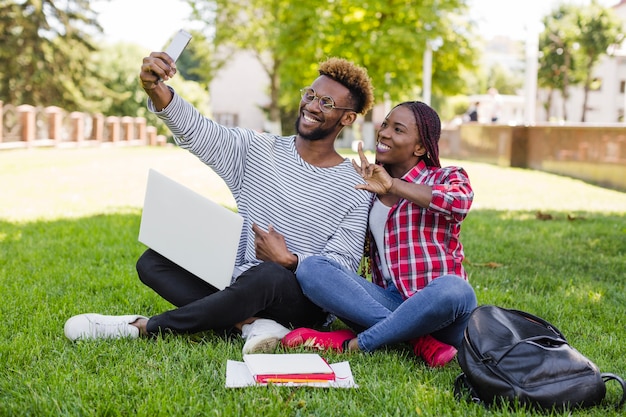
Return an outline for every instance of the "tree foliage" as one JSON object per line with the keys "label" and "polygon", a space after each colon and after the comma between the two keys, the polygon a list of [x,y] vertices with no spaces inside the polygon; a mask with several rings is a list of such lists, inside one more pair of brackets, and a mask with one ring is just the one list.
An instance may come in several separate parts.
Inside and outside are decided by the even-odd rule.
{"label": "tree foliage", "polygon": [[[160,121],[145,108],[146,96],[139,83],[138,75],[142,59],[147,52],[135,44],[119,43],[112,45],[96,45],[90,36],[102,32],[96,13],[91,9],[89,1],[83,0],[25,0],[20,1],[0,1],[0,100],[13,104],[30,104],[40,106],[57,106],[69,111],[79,111],[120,116],[142,116],[148,118],[149,124],[158,126],[162,132],[167,131]],[[208,110],[208,96],[207,87],[215,72],[216,62],[212,57],[211,46],[201,34],[194,32],[195,41],[182,56],[179,69],[183,76],[171,80],[172,85],[184,92],[189,101],[203,110]],[[186,77],[192,78],[195,82],[185,81]]]}
{"label": "tree foliage", "polygon": [[86,90],[86,98],[92,101],[99,100],[98,112],[108,115],[121,115],[146,116],[148,111],[145,107],[146,96],[140,85],[138,76],[142,59],[145,55],[144,49],[134,44],[122,43],[117,43],[110,45],[105,45],[92,54],[89,64],[93,72],[97,77],[104,93],[100,91],[92,92]]}
{"label": "tree foliage", "polygon": [[597,0],[593,0],[590,6],[580,10],[577,14],[576,19],[577,26],[580,30],[580,34],[578,39],[579,47],[580,64],[585,74],[584,83],[584,95],[581,122],[585,122],[587,108],[588,96],[593,79],[593,70],[602,56],[606,55],[610,46],[620,44],[625,38],[624,29],[621,21],[613,11],[614,10],[602,6],[597,3]]}
{"label": "tree foliage", "polygon": [[500,64],[496,63],[489,68],[487,80],[488,80],[488,87],[481,91],[487,91],[489,87],[493,87],[497,89],[500,94],[509,95],[516,95],[523,86],[524,82],[523,73],[514,71]]}
{"label": "tree foliage", "polygon": [[3,46],[0,50],[0,100],[14,104],[53,105],[64,107],[69,110],[95,109],[85,98],[83,92],[87,89],[97,89],[98,85],[88,66],[84,65],[95,48],[88,33],[101,30],[94,12],[90,9],[88,0],[70,0],[61,2],[50,0],[25,0],[21,1],[4,1],[0,3],[0,42]]}
{"label": "tree foliage", "polygon": [[575,51],[578,46],[577,41],[579,34],[575,21],[576,13],[576,6],[562,4],[542,20],[545,29],[539,36],[539,47],[541,55],[538,73],[538,85],[547,89],[560,91],[563,101],[563,118],[567,120],[566,104],[569,97],[569,86],[579,84],[583,79],[576,60]]}
{"label": "tree foliage", "polygon": [[224,57],[218,57],[215,52],[213,43],[200,31],[195,30],[190,32],[194,40],[186,48],[179,58],[176,64],[178,73],[186,80],[199,83],[202,87],[208,91],[209,85],[216,74],[223,66],[225,61]]}
{"label": "tree foliage", "polygon": [[[620,43],[625,38],[621,22],[611,9],[600,6],[597,1],[593,0],[590,6],[580,6],[563,4],[554,9],[551,13],[543,19],[544,29],[539,38],[539,47],[541,54],[538,73],[538,85],[548,89],[550,98],[553,90],[560,91],[563,101],[563,118],[567,121],[567,113],[566,106],[569,96],[569,87],[583,84],[585,91],[583,103],[582,120],[584,123],[587,106],[587,97],[593,78],[593,70],[602,56],[606,55],[609,46]],[[549,112],[551,104],[549,99],[547,106]]]}
{"label": "tree foliage", "polygon": [[367,68],[376,88],[375,92],[378,103],[384,98],[394,101],[421,98],[423,56],[427,41],[439,40],[441,45],[433,55],[433,95],[455,94],[465,89],[461,71],[476,68],[475,53],[470,42],[472,37],[471,28],[464,16],[467,11],[467,0],[372,0],[365,3],[346,0],[333,0],[319,1],[314,4],[284,0],[187,0],[195,12],[196,17],[215,29],[215,41],[225,55],[243,49],[253,52],[264,69],[269,80],[270,103],[268,113],[270,121],[279,121],[281,111],[293,111],[297,105],[298,90],[317,76],[316,70],[319,62],[331,56],[341,56]]}
{"label": "tree foliage", "polygon": [[[448,94],[462,93],[466,88],[462,75],[464,70],[475,68],[475,52],[470,45],[471,29],[465,18],[466,0],[374,0],[361,4],[345,0],[326,0],[314,5],[283,0],[188,0],[195,10],[195,16],[207,22],[211,39],[196,31],[193,40],[177,65],[183,78],[197,82],[206,89],[216,73],[234,52],[242,50],[252,51],[261,64],[269,80],[268,95],[271,103],[267,109],[269,121],[277,122],[285,112],[297,109],[298,90],[317,76],[317,63],[331,56],[341,56],[367,67],[376,88],[377,101],[387,98],[394,101],[420,98],[424,49],[428,41],[439,40],[440,46],[433,55],[433,103]],[[24,0],[0,2],[0,24],[3,48],[0,52],[0,101],[60,106],[70,111],[77,110],[110,114],[144,115],[143,95],[136,82],[139,53],[132,45],[103,46],[103,51],[93,43],[90,35],[101,31],[93,11],[86,0],[53,1]]]}

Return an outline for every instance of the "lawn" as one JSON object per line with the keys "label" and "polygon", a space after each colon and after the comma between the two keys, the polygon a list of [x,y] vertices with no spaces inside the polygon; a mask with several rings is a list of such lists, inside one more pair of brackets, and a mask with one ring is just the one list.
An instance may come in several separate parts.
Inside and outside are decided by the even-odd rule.
{"label": "lawn", "polygon": [[[15,416],[175,416],[488,416],[529,415],[523,410],[499,411],[455,400],[452,383],[461,370],[456,362],[437,370],[429,369],[404,346],[395,346],[369,354],[322,354],[330,362],[349,361],[359,389],[325,389],[277,387],[233,389],[224,388],[226,360],[241,360],[242,340],[209,333],[190,336],[170,336],[152,340],[126,340],[70,343],[63,335],[63,323],[72,315],[87,312],[152,315],[172,307],[138,281],[133,265],[145,247],[137,241],[147,169],[154,168],[229,207],[235,204],[221,180],[185,151],[175,148],[59,149],[0,151],[0,318],[0,415]],[[493,304],[530,311],[554,323],[568,338],[570,343],[605,371],[626,376],[626,194],[563,177],[538,172],[459,161],[443,161],[466,167],[476,193],[474,208],[462,227],[467,269],[481,304]],[[623,415],[609,408],[617,399],[618,390],[610,384],[607,400],[601,407],[573,412],[580,416]]]}

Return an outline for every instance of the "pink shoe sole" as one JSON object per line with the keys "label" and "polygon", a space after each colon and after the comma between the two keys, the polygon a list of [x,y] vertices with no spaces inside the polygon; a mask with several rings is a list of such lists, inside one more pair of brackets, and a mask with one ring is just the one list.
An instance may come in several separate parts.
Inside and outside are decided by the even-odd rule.
{"label": "pink shoe sole", "polygon": [[294,347],[301,346],[308,347],[320,350],[326,350],[330,349],[342,352],[342,346],[345,341],[356,337],[355,333],[348,329],[344,329],[328,332],[317,331],[317,330],[306,328],[299,328],[292,331],[282,338],[282,344],[287,347]]}
{"label": "pink shoe sole", "polygon": [[443,367],[454,359],[457,353],[457,349],[451,347],[450,349],[437,355],[431,361],[427,361],[428,365],[434,368],[437,367]]}

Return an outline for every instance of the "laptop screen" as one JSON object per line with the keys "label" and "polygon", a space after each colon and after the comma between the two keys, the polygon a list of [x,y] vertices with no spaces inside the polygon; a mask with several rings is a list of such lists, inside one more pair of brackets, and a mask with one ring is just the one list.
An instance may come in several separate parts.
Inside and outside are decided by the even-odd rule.
{"label": "laptop screen", "polygon": [[138,240],[158,253],[217,288],[221,290],[230,285],[243,223],[243,218],[238,214],[214,202],[153,169],[149,170],[147,185]]}

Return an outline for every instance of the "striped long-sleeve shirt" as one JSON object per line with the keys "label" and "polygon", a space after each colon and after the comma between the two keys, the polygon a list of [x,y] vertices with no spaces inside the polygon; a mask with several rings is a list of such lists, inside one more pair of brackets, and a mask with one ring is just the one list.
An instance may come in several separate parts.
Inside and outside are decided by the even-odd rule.
{"label": "striped long-sleeve shirt", "polygon": [[371,238],[370,255],[372,259],[372,280],[382,287],[388,286],[379,269],[380,261],[379,254],[384,253],[393,282],[406,299],[423,288],[432,280],[447,274],[454,274],[467,280],[467,275],[462,265],[464,254],[460,238],[461,223],[470,209],[474,196],[467,173],[460,167],[428,167],[422,160],[401,179],[405,181],[420,184],[426,184],[432,187],[432,199],[428,208],[423,208],[405,199],[400,199],[389,212],[384,231],[385,247],[379,251]]}
{"label": "striped long-sleeve shirt", "polygon": [[163,120],[172,132],[178,145],[188,150],[209,166],[223,179],[235,198],[238,212],[245,218],[236,261],[236,269],[239,273],[260,262],[256,259],[252,222],[267,230],[269,224],[284,236],[288,249],[299,257],[299,262],[310,255],[324,255],[353,270],[357,269],[361,259],[371,193],[353,188],[355,184],[362,183],[362,179],[355,171],[348,158],[335,167],[323,168],[310,165],[300,157],[295,147],[295,136],[285,137],[239,128],[227,128],[203,116],[190,104],[174,93],[174,98],[166,108],[155,114]]}

